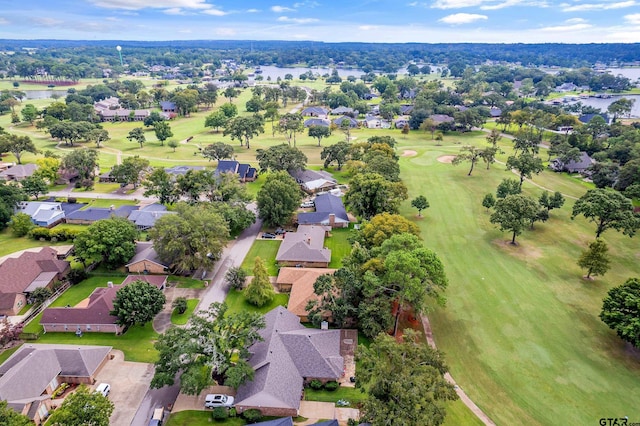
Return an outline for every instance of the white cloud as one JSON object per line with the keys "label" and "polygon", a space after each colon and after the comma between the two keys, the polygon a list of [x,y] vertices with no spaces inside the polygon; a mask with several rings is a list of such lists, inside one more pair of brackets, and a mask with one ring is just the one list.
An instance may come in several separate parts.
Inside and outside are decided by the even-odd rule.
{"label": "white cloud", "polygon": [[614,32],[605,36],[606,42],[627,43],[636,43],[640,42],[640,31],[623,31],[619,32]]}
{"label": "white cloud", "polygon": [[[297,9],[298,8],[312,8],[319,7],[320,3],[317,2],[312,0],[308,0],[306,1],[298,2],[293,4],[293,7]],[[308,35],[304,35],[305,37]]]}
{"label": "white cloud", "polygon": [[281,22],[285,22],[299,24],[303,24],[307,23],[316,22],[319,20],[315,18],[292,18],[285,16],[280,16],[277,20]]}
{"label": "white cloud", "polygon": [[45,17],[37,17],[32,20],[37,24],[41,26],[49,27],[53,27],[62,25],[64,23],[63,21]]}
{"label": "white cloud", "polygon": [[261,11],[258,9],[253,8],[251,9],[246,10],[246,13],[257,13]]}
{"label": "white cloud", "polygon": [[464,8],[476,6],[483,4],[483,0],[436,0],[432,7],[439,9],[449,9]]}
{"label": "white cloud", "polygon": [[638,2],[634,0],[627,0],[629,1],[602,3],[587,3],[572,5],[563,4],[563,12],[589,11],[612,10],[632,7],[638,5]]}
{"label": "white cloud", "polygon": [[576,24],[585,23],[588,21],[582,18],[572,18],[564,21],[567,24]]}
{"label": "white cloud", "polygon": [[466,24],[489,19],[486,15],[475,14],[461,13],[457,13],[443,17],[438,21],[445,23],[455,25],[462,24]]}
{"label": "white cloud", "polygon": [[637,14],[632,14],[626,15],[625,14],[624,19],[628,24],[635,25],[640,25],[640,13],[635,13]]}
{"label": "white cloud", "polygon": [[296,10],[288,7],[276,5],[275,5],[270,8],[273,12],[277,13],[292,12]]}
{"label": "white cloud", "polygon": [[6,25],[10,23],[7,19],[0,17],[0,25]]}
{"label": "white cloud", "polygon": [[236,35],[236,30],[232,28],[226,28],[220,27],[215,29],[217,30],[215,31],[216,35],[225,36],[232,36]]}
{"label": "white cloud", "polygon": [[114,17],[106,17],[105,20],[113,22],[117,22],[121,21],[121,19]]}
{"label": "white cloud", "polygon": [[581,23],[583,24],[566,25],[556,26],[552,26],[540,28],[540,31],[553,32],[568,32],[584,30],[592,27],[593,25]]}
{"label": "white cloud", "polygon": [[211,5],[206,3],[206,0],[88,0],[93,4],[100,7],[112,9],[138,10],[147,8],[176,9],[180,8],[189,9],[208,9],[212,7]]}
{"label": "white cloud", "polygon": [[479,9],[486,10],[497,10],[509,7],[518,6],[524,6],[542,8],[546,8],[550,5],[544,0],[539,1],[533,0],[534,1],[522,0],[506,0],[501,3],[493,4],[482,5]]}
{"label": "white cloud", "polygon": [[362,25],[358,27],[359,30],[366,31],[376,30],[380,28],[379,26],[373,25]]}
{"label": "white cloud", "polygon": [[170,15],[185,15],[185,12],[180,8],[172,8],[164,10],[164,13]]}
{"label": "white cloud", "polygon": [[218,9],[213,8],[202,11],[202,13],[215,16],[222,16],[227,15],[227,12],[223,11],[219,9]]}

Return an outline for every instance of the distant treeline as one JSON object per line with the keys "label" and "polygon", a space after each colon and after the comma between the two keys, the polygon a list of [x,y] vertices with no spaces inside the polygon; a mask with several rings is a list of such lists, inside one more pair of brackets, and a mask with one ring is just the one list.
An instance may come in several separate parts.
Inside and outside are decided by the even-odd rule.
{"label": "distant treeline", "polygon": [[[230,59],[246,64],[288,66],[303,64],[310,66],[326,66],[335,64],[385,72],[394,72],[411,61],[417,61],[435,64],[448,64],[450,68],[463,69],[468,65],[477,65],[488,60],[495,61],[517,62],[523,65],[573,67],[591,66],[596,63],[630,63],[640,58],[640,44],[508,44],[440,43],[436,44],[418,43],[329,43],[305,41],[208,41],[204,40],[182,41],[86,41],[64,40],[0,40],[0,51],[16,51],[15,55],[0,57],[0,66],[28,57],[35,61],[44,61],[51,59],[78,64],[96,64],[116,68],[120,65],[115,46],[120,45],[127,63],[135,68],[141,65],[155,65],[176,66],[180,64],[190,64],[215,63],[223,59]],[[38,48],[31,54],[22,48]]]}

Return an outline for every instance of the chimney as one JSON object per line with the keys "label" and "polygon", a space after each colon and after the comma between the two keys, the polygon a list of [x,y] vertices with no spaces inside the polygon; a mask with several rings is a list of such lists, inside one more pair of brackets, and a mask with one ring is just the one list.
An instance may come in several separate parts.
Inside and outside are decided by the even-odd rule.
{"label": "chimney", "polygon": [[335,226],[335,214],[331,213],[330,215],[329,213],[329,224],[333,229]]}

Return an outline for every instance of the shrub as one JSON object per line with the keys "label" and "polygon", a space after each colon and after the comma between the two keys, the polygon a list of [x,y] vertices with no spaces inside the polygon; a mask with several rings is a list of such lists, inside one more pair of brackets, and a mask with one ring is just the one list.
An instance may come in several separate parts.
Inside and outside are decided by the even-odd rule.
{"label": "shrub", "polygon": [[254,423],[260,421],[262,417],[262,412],[258,409],[247,409],[249,410],[245,410],[242,414],[242,417],[249,423]]}
{"label": "shrub", "polygon": [[215,407],[212,411],[211,416],[212,414],[212,419],[216,421],[221,421],[226,420],[229,416],[228,409],[225,407]]}
{"label": "shrub", "polygon": [[40,239],[48,240],[50,237],[50,230],[47,228],[41,227],[38,227],[31,229],[28,234],[29,237],[35,240],[42,240]]}
{"label": "shrub", "polygon": [[185,297],[179,297],[174,300],[172,304],[172,308],[175,310],[181,315],[185,313],[187,309],[187,301]]}
{"label": "shrub", "polygon": [[67,278],[72,285],[76,284],[88,278],[88,273],[83,269],[79,268],[75,268],[71,270],[67,276]]}
{"label": "shrub", "polygon": [[339,383],[335,381],[330,381],[324,384],[324,389],[328,391],[334,391],[338,389],[339,385]]}
{"label": "shrub", "polygon": [[237,416],[237,412],[235,408],[230,408],[228,411],[229,417],[234,418]]}
{"label": "shrub", "polygon": [[310,381],[309,386],[310,387],[315,390],[319,390],[322,389],[323,385],[321,381],[316,379]]}
{"label": "shrub", "polygon": [[247,274],[244,270],[239,267],[230,267],[225,276],[226,281],[228,282],[233,289],[238,289],[238,290],[243,288],[245,284]]}

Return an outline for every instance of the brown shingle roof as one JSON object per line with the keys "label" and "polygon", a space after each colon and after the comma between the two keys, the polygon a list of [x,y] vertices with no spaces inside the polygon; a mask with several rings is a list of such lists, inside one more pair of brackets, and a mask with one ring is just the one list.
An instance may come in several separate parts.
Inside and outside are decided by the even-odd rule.
{"label": "brown shingle roof", "polygon": [[23,293],[42,272],[51,272],[62,273],[70,266],[69,262],[57,259],[57,251],[49,247],[44,247],[38,251],[26,251],[18,257],[7,257],[0,265],[0,293]]}
{"label": "brown shingle roof", "polygon": [[318,277],[327,274],[333,274],[336,269],[320,268],[291,268],[285,267],[281,268],[277,280],[277,284],[292,284],[291,292],[287,308],[291,312],[300,317],[307,316],[306,306],[308,301],[312,299],[320,299],[315,295],[313,286]]}

